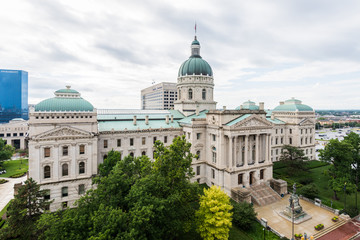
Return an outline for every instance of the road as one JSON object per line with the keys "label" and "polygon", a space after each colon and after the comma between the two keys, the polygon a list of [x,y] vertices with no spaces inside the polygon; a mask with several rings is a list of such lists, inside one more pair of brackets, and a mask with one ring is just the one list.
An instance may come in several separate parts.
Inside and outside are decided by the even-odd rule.
{"label": "road", "polygon": [[3,184],[0,184],[0,211],[5,207],[10,200],[14,198],[14,184],[19,183],[26,181],[27,177],[26,175],[20,178],[4,178],[0,177],[0,179],[4,179],[8,180],[8,182]]}

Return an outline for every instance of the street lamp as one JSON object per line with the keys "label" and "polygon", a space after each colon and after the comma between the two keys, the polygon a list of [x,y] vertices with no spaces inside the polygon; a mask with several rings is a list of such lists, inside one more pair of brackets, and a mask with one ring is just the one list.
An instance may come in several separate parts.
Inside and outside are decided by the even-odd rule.
{"label": "street lamp", "polygon": [[294,201],[292,197],[291,199],[292,213],[292,240],[294,240],[295,239],[294,234]]}

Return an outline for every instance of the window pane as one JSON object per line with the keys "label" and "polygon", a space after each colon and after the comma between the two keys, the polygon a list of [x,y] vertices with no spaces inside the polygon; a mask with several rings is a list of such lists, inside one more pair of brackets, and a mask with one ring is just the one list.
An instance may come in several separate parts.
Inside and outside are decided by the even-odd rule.
{"label": "window pane", "polygon": [[68,174],[68,164],[63,164],[62,167],[62,176],[67,176]]}
{"label": "window pane", "polygon": [[44,169],[44,178],[50,178],[51,177],[50,166],[45,166]]}
{"label": "window pane", "polygon": [[62,197],[64,197],[68,196],[68,187],[63,187],[62,190]]}
{"label": "window pane", "polygon": [[85,173],[85,163],[84,162],[80,162],[79,165],[79,174],[81,174]]}
{"label": "window pane", "polygon": [[63,147],[62,151],[63,149],[62,154],[64,156],[68,156],[68,146],[63,146]]}
{"label": "window pane", "polygon": [[79,154],[84,154],[85,152],[85,145],[80,145],[79,148]]}

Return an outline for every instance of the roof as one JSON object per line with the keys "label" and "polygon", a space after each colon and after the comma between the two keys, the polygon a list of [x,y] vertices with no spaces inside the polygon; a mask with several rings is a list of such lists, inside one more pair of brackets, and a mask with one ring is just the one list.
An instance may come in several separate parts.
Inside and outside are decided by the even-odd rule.
{"label": "roof", "polygon": [[48,99],[42,101],[35,106],[35,111],[93,111],[94,108],[92,104],[80,97],[81,98],[71,98],[59,97],[56,97]]}
{"label": "roof", "polygon": [[73,89],[68,88],[66,89],[61,89],[54,92],[56,93],[79,93],[79,92]]}
{"label": "roof", "polygon": [[199,41],[196,39],[194,40],[193,41],[191,45],[200,45]]}
{"label": "roof", "polygon": [[[123,109],[99,109],[97,117],[98,123],[98,128],[100,132],[107,131],[117,131],[136,130],[170,128],[180,128],[178,121],[184,118],[184,115],[180,112],[176,110],[145,110]],[[169,116],[169,124],[166,123],[166,117]],[[146,115],[148,118],[148,124],[145,124]],[[136,116],[136,125],[134,125],[134,116]],[[173,122],[171,122],[171,115],[173,118]]]}
{"label": "roof", "polygon": [[166,124],[165,120],[150,120],[149,118],[149,121],[147,125],[145,124],[145,120],[141,119],[136,121],[136,125],[133,124],[133,119],[129,120],[130,119],[123,121],[103,121],[99,120],[98,122],[98,126],[99,132],[110,131],[116,131],[135,130],[154,129],[165,128],[163,129],[170,128],[178,128],[180,127],[177,120],[175,120],[171,123],[169,120],[169,124]]}
{"label": "roof", "polygon": [[272,123],[277,124],[285,124],[285,122],[276,118],[272,119],[269,117],[267,117],[266,120]]}
{"label": "roof", "polygon": [[282,104],[273,109],[273,111],[313,111],[313,109],[307,105],[303,104],[302,103],[300,100],[293,98],[290,99],[285,101],[284,104]]}
{"label": "roof", "polygon": [[245,114],[231,121],[224,125],[231,126],[251,116],[251,114]]}
{"label": "roof", "polygon": [[211,66],[203,59],[199,56],[192,56],[182,64],[179,69],[178,76],[195,75],[203,75],[212,76],[213,74]]}
{"label": "roof", "polygon": [[209,110],[204,110],[198,113],[200,114],[196,115],[195,113],[184,118],[179,121],[180,124],[191,124],[193,118],[194,119],[206,118],[206,114],[208,111]]}

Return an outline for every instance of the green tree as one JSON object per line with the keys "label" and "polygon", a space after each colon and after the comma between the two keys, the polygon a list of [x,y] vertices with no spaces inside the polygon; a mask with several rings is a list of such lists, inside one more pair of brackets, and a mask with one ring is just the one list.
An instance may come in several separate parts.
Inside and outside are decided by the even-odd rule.
{"label": "green tree", "polygon": [[308,160],[308,157],[306,157],[303,150],[299,148],[289,145],[284,145],[282,148],[282,152],[280,157],[280,161],[282,161],[286,164],[287,172],[290,174],[299,173],[303,171],[307,170],[307,163],[304,161]]}
{"label": "green tree", "polygon": [[117,162],[121,160],[121,153],[117,151],[111,150],[107,155],[107,157],[105,158],[103,163],[99,165],[99,176],[101,177],[108,176],[111,171],[116,164]]}
{"label": "green tree", "polygon": [[355,207],[356,211],[358,209],[357,204],[357,193],[359,190],[359,186],[360,166],[360,137],[357,133],[351,132],[346,136],[344,137],[344,141],[350,143],[354,150],[352,159],[351,168],[352,172],[350,176],[351,176],[352,183],[354,183],[356,188],[355,201]]}
{"label": "green tree", "polygon": [[247,230],[251,229],[256,220],[257,213],[255,211],[253,207],[250,203],[244,202],[240,202],[238,203],[232,200],[231,199],[231,203],[233,207],[232,212],[233,212],[232,219],[233,217],[232,223],[241,229],[246,230]]}
{"label": "green tree", "polygon": [[331,164],[330,169],[329,167],[328,173],[330,177],[329,186],[333,190],[334,194],[333,198],[338,200],[337,193],[341,190],[341,186],[343,186],[345,182],[351,182],[351,164],[353,161],[353,155],[354,149],[351,144],[345,141],[340,141],[337,139],[331,139],[324,149],[320,150],[320,160]]}
{"label": "green tree", "polygon": [[43,212],[48,208],[51,202],[45,199],[46,191],[44,190],[40,190],[40,186],[31,178],[26,180],[24,185],[19,188],[17,193],[14,199],[10,204],[7,210],[8,225],[4,230],[3,228],[2,236],[0,235],[1,239],[11,238],[28,239],[37,239],[37,234],[35,224],[38,219]]}
{"label": "green tree", "polygon": [[217,186],[213,186],[208,189],[204,189],[204,195],[200,197],[200,207],[196,214],[198,221],[198,231],[203,239],[207,240],[220,239],[228,239],[229,235],[229,231],[232,225],[232,213],[231,211],[233,207],[231,206],[229,197]]}
{"label": "green tree", "polygon": [[5,143],[6,141],[0,138],[0,167],[2,166],[2,162],[5,160],[10,159],[13,154],[14,154],[15,150],[15,148],[10,145],[8,145]]}
{"label": "green tree", "polygon": [[[193,156],[190,152],[191,145],[187,143],[184,137],[177,137],[169,147],[165,147],[161,142],[155,143],[155,162],[153,163],[145,156],[135,158],[128,156],[121,160],[104,162],[107,166],[102,176],[96,179],[96,188],[88,191],[77,203],[77,208],[67,210],[54,214],[43,214],[38,222],[38,228],[42,233],[39,239],[172,239],[176,239],[195,225],[195,211],[197,207],[199,188],[198,184],[189,182],[192,175],[191,163]],[[108,155],[108,159],[112,156],[118,156],[116,152]],[[115,167],[109,167],[115,162]]]}

